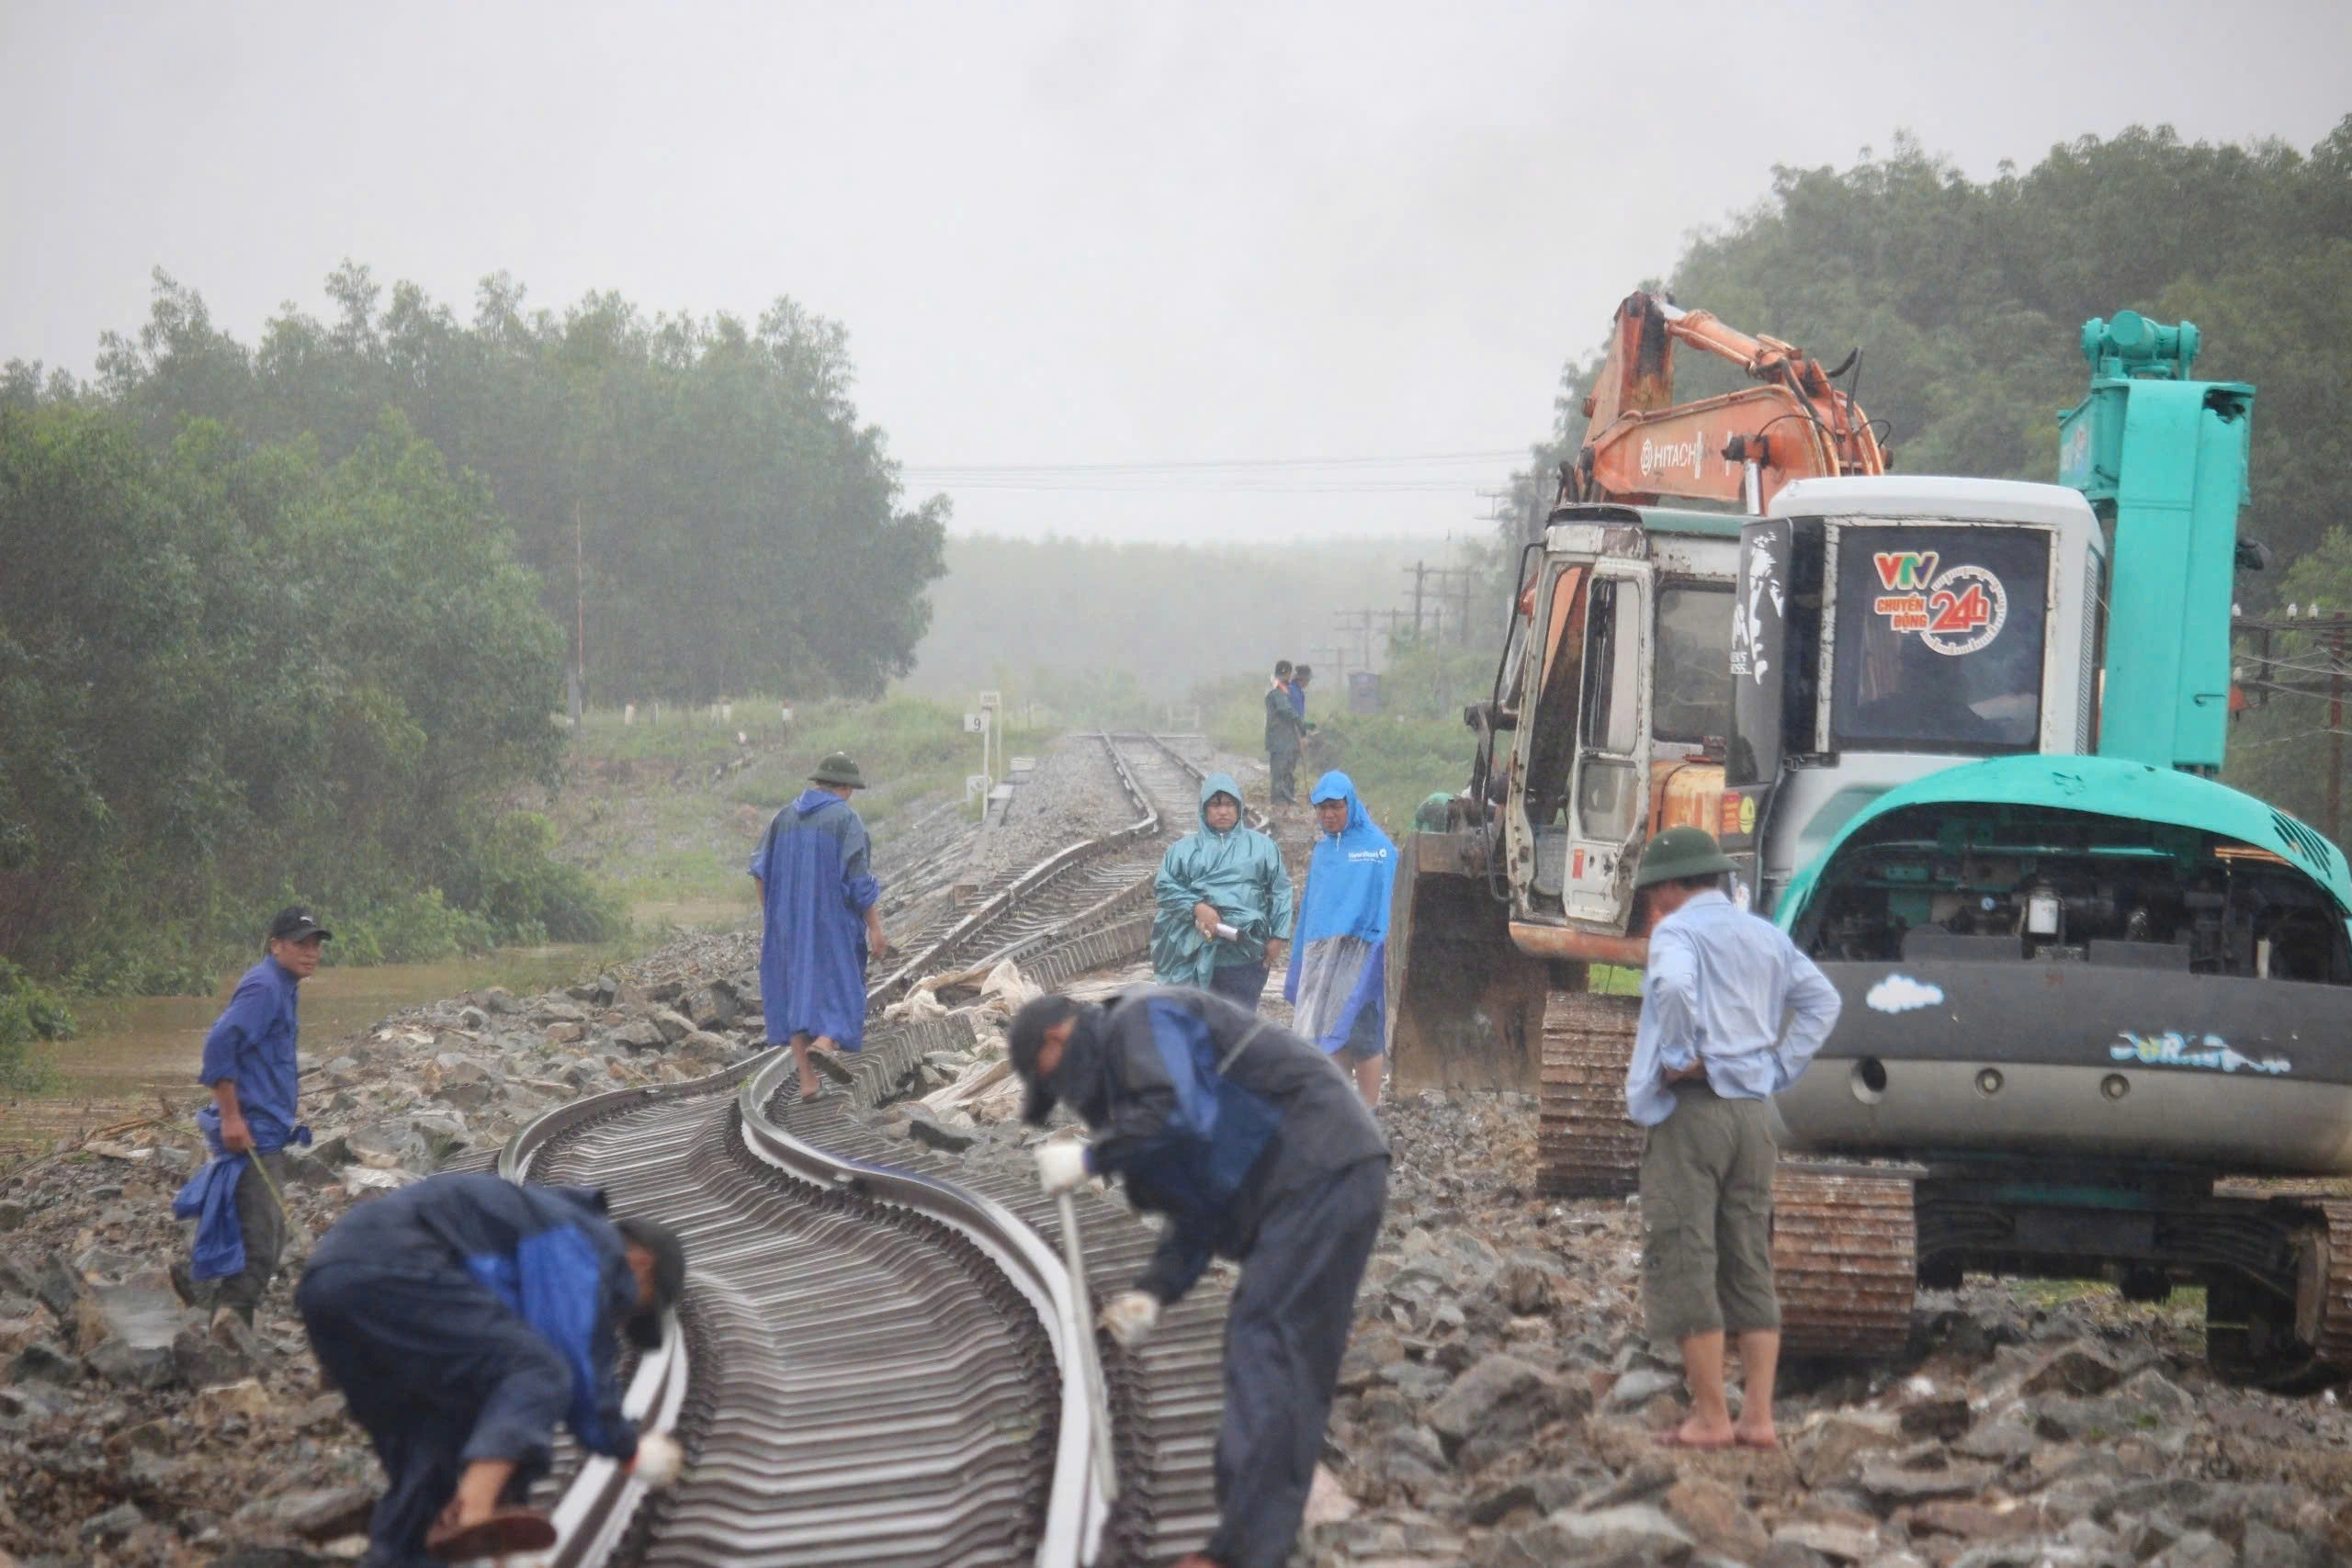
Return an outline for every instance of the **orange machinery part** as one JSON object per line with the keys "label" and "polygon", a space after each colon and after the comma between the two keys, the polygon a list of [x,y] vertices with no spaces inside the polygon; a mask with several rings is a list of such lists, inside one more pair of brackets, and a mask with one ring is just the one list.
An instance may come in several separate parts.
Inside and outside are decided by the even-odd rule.
{"label": "orange machinery part", "polygon": [[[1619,306],[1607,356],[1583,408],[1589,421],[1586,445],[1563,478],[1563,500],[1645,504],[1668,497],[1762,508],[1785,485],[1799,478],[1883,473],[1886,457],[1861,408],[1836,386],[1819,362],[1781,340],[1739,333],[1703,310],[1682,310],[1654,295],[1637,291]],[[1679,405],[1673,400],[1673,353],[1681,344],[1740,366],[1760,387]],[[1758,494],[1746,495],[1744,468],[1748,458],[1758,462]]]}

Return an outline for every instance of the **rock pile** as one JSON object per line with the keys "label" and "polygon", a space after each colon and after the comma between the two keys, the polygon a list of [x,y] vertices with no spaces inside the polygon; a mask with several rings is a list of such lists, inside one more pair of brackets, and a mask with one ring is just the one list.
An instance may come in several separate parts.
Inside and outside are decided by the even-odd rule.
{"label": "rock pile", "polygon": [[1340,1493],[1296,1560],[1321,1568],[1347,1565],[1749,1564],[1753,1568],[2318,1568],[2352,1551],[2352,1424],[2331,1397],[2295,1400],[2224,1387],[2205,1374],[2192,1318],[2083,1292],[2027,1292],[1996,1283],[1922,1299],[1910,1352],[1900,1364],[1867,1370],[1796,1365],[1784,1369],[1778,1452],[1659,1450],[1653,1438],[1681,1417],[1679,1371],[1652,1357],[1639,1334],[1638,1205],[1544,1201],[1521,1186],[1533,1168],[1534,1106],[1520,1096],[1413,1097],[1383,1110],[1397,1156],[1388,1222],[1364,1285],[1326,1454]]}

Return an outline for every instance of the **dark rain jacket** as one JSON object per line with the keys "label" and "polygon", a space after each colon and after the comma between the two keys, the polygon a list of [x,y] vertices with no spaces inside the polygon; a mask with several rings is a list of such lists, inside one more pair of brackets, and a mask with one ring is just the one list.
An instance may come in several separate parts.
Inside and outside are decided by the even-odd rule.
{"label": "dark rain jacket", "polygon": [[1271,686],[1264,698],[1265,718],[1265,746],[1270,753],[1296,750],[1301,745],[1305,728],[1302,705],[1293,703],[1292,688],[1278,682]]}
{"label": "dark rain jacket", "polygon": [[1120,1179],[1136,1206],[1167,1215],[1170,1225],[1136,1286],[1170,1303],[1190,1290],[1214,1254],[1238,1259],[1250,1252],[1264,1217],[1285,1200],[1340,1168],[1388,1155],[1385,1141],[1351,1081],[1323,1052],[1289,1031],[1212,993],[1152,986],[1121,992],[1105,1004],[1085,1004],[1051,1081],[1054,1092],[1099,1134],[1087,1152],[1090,1172]]}
{"label": "dark rain jacket", "polygon": [[[352,1209],[313,1248],[306,1268],[313,1271],[339,1264],[423,1276],[455,1267],[489,1290],[557,1350],[571,1379],[566,1421],[580,1442],[593,1451],[626,1460],[636,1451],[636,1428],[623,1415],[615,1367],[619,1327],[637,1310],[638,1290],[618,1231],[606,1217],[604,1193],[588,1188],[517,1185],[484,1172],[436,1176]],[[469,1448],[489,1455],[545,1455],[552,1434],[545,1431],[486,1434],[477,1429]]]}

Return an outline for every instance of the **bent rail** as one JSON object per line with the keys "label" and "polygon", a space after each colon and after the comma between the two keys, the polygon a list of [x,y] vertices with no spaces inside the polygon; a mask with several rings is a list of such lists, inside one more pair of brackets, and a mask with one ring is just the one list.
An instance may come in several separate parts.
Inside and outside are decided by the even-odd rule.
{"label": "bent rail", "polygon": [[[527,1179],[537,1156],[576,1128],[662,1100],[710,1096],[735,1082],[744,1145],[755,1157],[803,1184],[909,1210],[966,1238],[994,1264],[1035,1310],[1060,1368],[1058,1430],[1036,1568],[1084,1568],[1095,1560],[1116,1491],[1110,1416],[1080,1280],[1076,1280],[1038,1235],[1001,1205],[931,1177],[829,1154],[776,1125],[764,1111],[792,1066],[788,1053],[774,1050],[718,1074],[686,1083],[616,1089],[550,1110],[518,1132],[501,1153],[497,1173],[509,1180]],[[533,1568],[600,1568],[627,1538],[647,1489],[616,1461],[592,1456],[575,1473],[552,1512],[560,1535],[556,1548],[529,1561]],[[688,1392],[691,1370],[684,1331],[673,1313],[665,1320],[662,1345],[640,1360],[624,1405],[645,1431],[667,1431],[674,1424]]]}

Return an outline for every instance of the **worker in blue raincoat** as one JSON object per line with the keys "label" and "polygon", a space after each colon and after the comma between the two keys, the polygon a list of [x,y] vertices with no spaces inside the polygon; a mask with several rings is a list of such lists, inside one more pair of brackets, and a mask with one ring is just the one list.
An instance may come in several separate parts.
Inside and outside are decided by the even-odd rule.
{"label": "worker in blue raincoat", "polygon": [[310,1130],[299,1122],[298,986],[319,967],[323,942],[333,938],[306,907],[292,905],[279,911],[267,929],[264,957],[242,976],[231,1000],[206,1036],[199,1077],[214,1100],[196,1118],[210,1156],[175,1197],[175,1214],[198,1222],[184,1289],[196,1301],[208,1281],[216,1316],[232,1313],[249,1325],[279,1264],[288,1227],[280,1201],[288,1176],[285,1148],[311,1143]]}
{"label": "worker in blue raincoat", "polygon": [[549,1521],[520,1502],[551,1461],[553,1427],[560,1418],[588,1450],[625,1462],[639,1479],[659,1487],[675,1480],[682,1457],[673,1438],[639,1433],[623,1415],[615,1366],[619,1332],[645,1349],[662,1344],[663,1314],[677,1303],[686,1270],[682,1242],[665,1227],[643,1218],[610,1219],[599,1190],[514,1184],[484,1172],[438,1176],[352,1208],[312,1249],[296,1299],[325,1380],[344,1393],[352,1416],[368,1434],[389,1483],[372,1515],[367,1568],[402,1568],[432,1561],[545,1550],[556,1538]]}
{"label": "worker in blue raincoat", "polygon": [[1278,848],[1271,838],[1242,824],[1240,788],[1229,774],[1216,772],[1204,778],[1200,789],[1200,829],[1169,846],[1156,879],[1156,914],[1149,945],[1156,976],[1160,984],[1205,987],[1253,1010],[1262,994],[1271,964],[1283,963],[1293,927],[1294,894]]}
{"label": "worker in blue raincoat", "polygon": [[1214,994],[1154,987],[1127,990],[1099,1005],[1050,995],[1025,1005],[1012,1024],[1009,1055],[1025,1088],[1024,1118],[1038,1126],[1063,1102],[1096,1133],[1091,1144],[1054,1140],[1037,1147],[1040,1181],[1049,1194],[1072,1190],[1092,1177],[1119,1178],[1135,1205],[1168,1216],[1161,1242],[1132,1288],[1105,1303],[1102,1325],[1125,1348],[1138,1347],[1217,1254],[1240,1263],[1225,1330],[1224,1401],[1214,1469],[1221,1521],[1202,1551],[1181,1558],[1177,1568],[1277,1568],[1288,1560],[1314,1476],[1363,1270],[1382,1222],[1388,1159],[1385,1138],[1346,1077],[1312,1043]]}
{"label": "worker in blue raincoat", "polygon": [[851,1076],[835,1053],[861,1051],[866,1007],[865,973],[869,960],[888,952],[877,906],[881,885],[870,873],[870,842],[864,822],[847,802],[865,784],[856,762],[836,752],[825,758],[809,779],[811,787],[775,815],[748,867],[762,902],[763,925],[760,976],[767,1043],[790,1044],[805,1099],[820,1091],[817,1067],[845,1084]]}
{"label": "worker in blue raincoat", "polygon": [[1294,1030],[1341,1061],[1351,1073],[1367,1107],[1378,1105],[1385,1043],[1385,950],[1396,858],[1396,847],[1369,818],[1348,774],[1332,770],[1317,781],[1310,796],[1322,834],[1314,847],[1300,908],[1294,955],[1283,991],[1294,1009]]}

